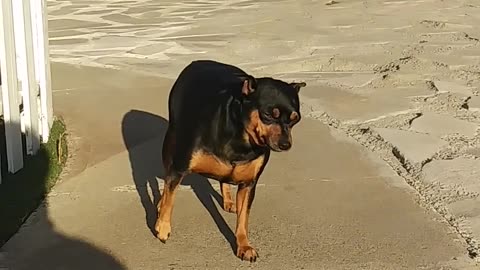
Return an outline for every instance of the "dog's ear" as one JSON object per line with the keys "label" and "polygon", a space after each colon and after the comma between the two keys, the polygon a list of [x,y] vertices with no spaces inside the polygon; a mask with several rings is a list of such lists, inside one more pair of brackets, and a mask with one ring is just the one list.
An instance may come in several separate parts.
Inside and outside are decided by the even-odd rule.
{"label": "dog's ear", "polygon": [[252,76],[248,75],[248,76],[244,78],[244,80],[242,88],[242,94],[247,95],[248,95],[254,92],[256,88],[256,79]]}
{"label": "dog's ear", "polygon": [[306,87],[306,83],[305,82],[301,82],[297,83],[293,82],[294,83],[290,83],[290,84],[297,92],[298,93],[302,87]]}

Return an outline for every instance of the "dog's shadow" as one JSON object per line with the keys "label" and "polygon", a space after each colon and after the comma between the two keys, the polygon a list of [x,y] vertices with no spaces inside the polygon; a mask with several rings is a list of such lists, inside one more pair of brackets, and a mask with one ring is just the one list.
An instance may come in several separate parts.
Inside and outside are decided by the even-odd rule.
{"label": "dog's shadow", "polygon": [[[129,154],[133,180],[146,216],[146,223],[152,234],[157,235],[154,228],[157,216],[157,205],[161,197],[160,189],[157,181],[157,177],[163,179],[165,173],[162,161],[162,149],[163,141],[168,125],[168,121],[163,117],[146,112],[136,110],[132,110],[125,114],[122,120],[122,134],[124,142]],[[232,231],[221,215],[213,199],[214,199],[222,206],[222,199],[220,194],[214,190],[206,178],[195,174],[191,174],[182,181],[182,185],[186,185],[190,186],[195,194],[214,220],[219,230],[230,244],[233,252],[237,251],[235,237]],[[150,197],[148,190],[148,185],[152,191],[153,198]]]}

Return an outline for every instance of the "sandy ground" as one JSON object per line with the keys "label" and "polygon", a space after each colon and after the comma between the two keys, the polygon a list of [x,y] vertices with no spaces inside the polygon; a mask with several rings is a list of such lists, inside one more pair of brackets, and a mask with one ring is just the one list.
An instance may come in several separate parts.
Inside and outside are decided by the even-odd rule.
{"label": "sandy ground", "polygon": [[[20,252],[36,229],[47,231],[40,238],[47,241],[52,233],[58,238],[48,243],[60,251],[78,241],[83,241],[78,254],[91,254],[90,244],[99,248],[97,265],[108,264],[114,269],[195,268],[223,269],[249,266],[237,262],[229,249],[228,231],[212,202],[208,202],[194,187],[184,187],[176,214],[175,241],[160,246],[145,228],[144,214],[149,215],[138,181],[149,181],[157,175],[159,135],[166,116],[165,99],[172,81],[184,66],[194,59],[213,59],[234,64],[257,76],[272,76],[288,80],[305,80],[309,86],[301,92],[302,108],[305,118],[295,136],[295,150],[285,156],[276,156],[265,176],[252,219],[254,240],[266,256],[256,267],[263,269],[403,269],[467,269],[475,260],[479,251],[480,229],[480,136],[478,129],[480,122],[480,4],[473,0],[431,1],[343,1],[330,5],[323,1],[288,0],[282,1],[157,1],[141,0],[117,1],[49,0],[51,49],[56,111],[65,117],[72,131],[75,153],[64,183],[58,187],[48,206],[38,211],[49,218],[32,218],[29,226],[6,246],[6,251],[21,269],[27,269],[34,257],[40,263],[49,249],[34,246],[31,252]],[[122,133],[122,121],[130,118],[132,132]],[[153,157],[135,161],[144,152]],[[231,226],[233,217],[222,214]]]}

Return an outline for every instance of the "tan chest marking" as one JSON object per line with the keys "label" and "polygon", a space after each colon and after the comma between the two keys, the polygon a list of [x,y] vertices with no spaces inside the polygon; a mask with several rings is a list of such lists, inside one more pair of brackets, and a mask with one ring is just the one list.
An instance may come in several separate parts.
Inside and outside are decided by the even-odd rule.
{"label": "tan chest marking", "polygon": [[216,180],[229,179],[235,183],[247,183],[254,180],[259,172],[264,160],[264,156],[261,156],[256,159],[244,164],[233,165],[223,161],[211,154],[203,151],[196,151],[192,156],[189,166],[189,170],[194,173],[209,175],[218,179]]}

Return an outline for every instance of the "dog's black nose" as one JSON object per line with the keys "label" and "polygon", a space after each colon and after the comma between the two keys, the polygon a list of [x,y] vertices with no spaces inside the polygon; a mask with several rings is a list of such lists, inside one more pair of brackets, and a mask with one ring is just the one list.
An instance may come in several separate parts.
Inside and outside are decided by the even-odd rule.
{"label": "dog's black nose", "polygon": [[290,149],[291,145],[292,144],[288,141],[280,141],[278,145],[281,150],[286,150]]}

